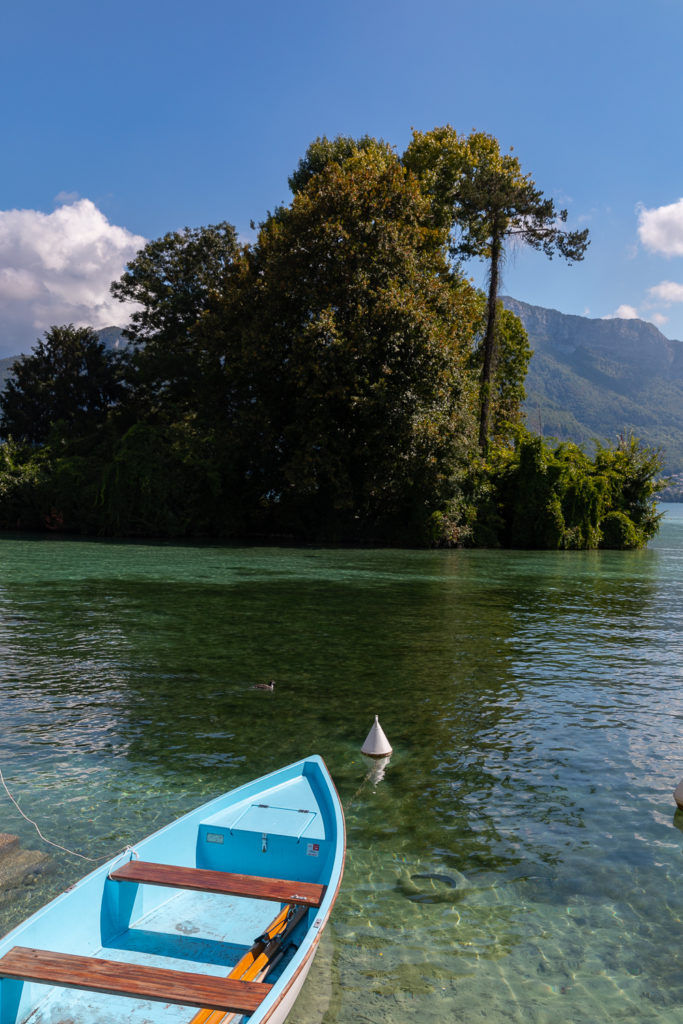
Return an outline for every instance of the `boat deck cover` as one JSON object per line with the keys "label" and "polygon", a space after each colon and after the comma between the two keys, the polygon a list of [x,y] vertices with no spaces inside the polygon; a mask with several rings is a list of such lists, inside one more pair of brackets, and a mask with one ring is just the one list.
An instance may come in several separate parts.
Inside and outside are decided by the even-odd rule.
{"label": "boat deck cover", "polygon": [[324,820],[316,796],[309,779],[303,776],[298,776],[262,794],[257,800],[249,798],[216,812],[203,820],[205,825],[224,827],[231,830],[236,829],[293,837],[297,839],[320,840],[325,838]]}

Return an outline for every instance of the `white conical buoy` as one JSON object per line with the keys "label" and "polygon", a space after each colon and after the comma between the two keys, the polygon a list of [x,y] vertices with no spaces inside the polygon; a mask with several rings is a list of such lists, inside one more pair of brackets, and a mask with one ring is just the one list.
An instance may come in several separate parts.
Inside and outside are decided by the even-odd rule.
{"label": "white conical buoy", "polygon": [[361,749],[362,753],[374,758],[385,757],[393,752],[388,740],[379,723],[378,716],[375,714],[375,721]]}

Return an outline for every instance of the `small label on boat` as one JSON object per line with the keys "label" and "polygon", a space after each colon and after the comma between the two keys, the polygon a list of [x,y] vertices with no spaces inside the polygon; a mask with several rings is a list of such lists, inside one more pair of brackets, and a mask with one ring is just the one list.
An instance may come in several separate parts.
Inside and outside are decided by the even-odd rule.
{"label": "small label on boat", "polygon": [[310,842],[307,845],[307,856],[318,857],[320,848],[319,844]]}
{"label": "small label on boat", "polygon": [[218,833],[206,832],[206,841],[211,843],[224,844],[224,837],[222,833]]}

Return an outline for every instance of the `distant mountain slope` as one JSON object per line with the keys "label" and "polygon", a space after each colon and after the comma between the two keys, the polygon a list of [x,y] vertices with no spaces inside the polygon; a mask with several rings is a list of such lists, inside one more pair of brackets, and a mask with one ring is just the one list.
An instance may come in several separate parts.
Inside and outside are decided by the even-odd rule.
{"label": "distant mountain slope", "polygon": [[504,305],[520,317],[527,331],[534,354],[531,360],[526,385],[526,412],[529,427],[550,436],[590,446],[593,441],[613,441],[623,432],[631,432],[647,444],[662,448],[667,473],[683,473],[683,343],[666,339],[654,325],[643,321],[618,319],[600,320],[565,314],[504,297]]}

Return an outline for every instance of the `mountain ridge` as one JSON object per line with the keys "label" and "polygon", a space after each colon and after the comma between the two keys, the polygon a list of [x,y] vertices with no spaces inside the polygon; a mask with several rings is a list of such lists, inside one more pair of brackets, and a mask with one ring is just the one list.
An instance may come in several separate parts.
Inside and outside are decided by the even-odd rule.
{"label": "mountain ridge", "polygon": [[683,473],[683,342],[666,338],[653,324],[637,319],[593,319],[532,305],[505,295],[502,303],[522,320],[534,352],[527,377],[525,410],[529,427],[547,437],[574,441],[590,449],[598,442],[612,442],[625,433],[631,433],[647,444],[662,450],[666,473],[673,474]]}

